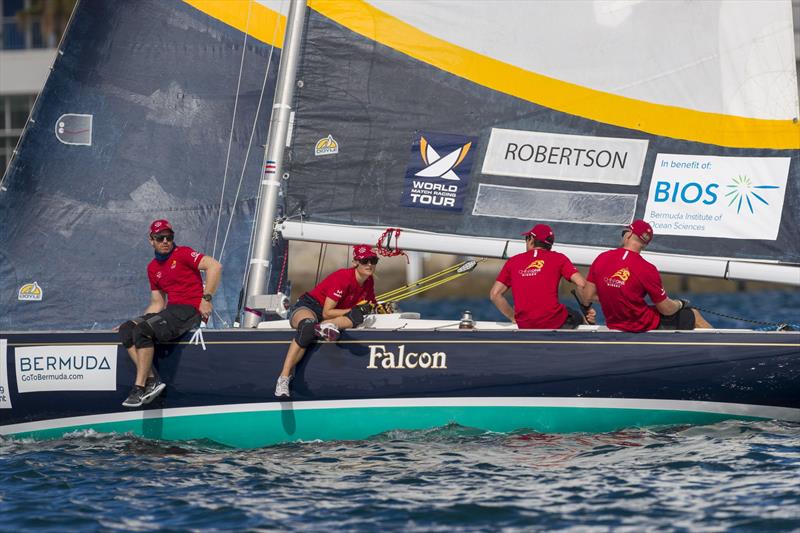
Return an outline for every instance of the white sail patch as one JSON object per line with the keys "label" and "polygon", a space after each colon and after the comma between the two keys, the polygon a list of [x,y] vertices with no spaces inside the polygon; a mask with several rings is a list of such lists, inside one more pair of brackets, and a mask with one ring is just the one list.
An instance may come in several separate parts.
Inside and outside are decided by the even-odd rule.
{"label": "white sail patch", "polygon": [[91,146],[92,142],[92,131],[93,115],[89,114],[62,114],[56,122],[55,129],[55,133],[56,137],[61,143],[69,145],[76,145]]}
{"label": "white sail patch", "polygon": [[117,345],[69,345],[67,346],[47,346],[19,347],[15,349],[15,369],[17,384],[17,390],[21,393],[61,391],[116,391]]}
{"label": "white sail patch", "polygon": [[10,393],[8,382],[7,359],[7,339],[0,339],[0,409],[7,409],[12,408]]}
{"label": "white sail patch", "polygon": [[581,224],[628,225],[634,218],[638,198],[636,194],[604,193],[577,191],[565,191],[505,186],[480,183],[472,215],[526,220],[571,222]]}
{"label": "white sail patch", "polygon": [[657,234],[740,239],[776,240],[782,215],[790,162],[789,157],[728,157],[670,154],[658,154],[654,168],[644,218],[650,222]]}
{"label": "white sail patch", "polygon": [[493,128],[483,163],[482,172],[486,174],[565,181],[573,181],[635,186],[639,185],[648,145],[646,140],[569,135]]}

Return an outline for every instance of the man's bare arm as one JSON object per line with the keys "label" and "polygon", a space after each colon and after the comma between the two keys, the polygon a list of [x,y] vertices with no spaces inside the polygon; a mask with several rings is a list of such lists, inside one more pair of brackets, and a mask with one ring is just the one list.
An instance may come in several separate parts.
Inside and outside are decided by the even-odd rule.
{"label": "man's bare arm", "polygon": [[592,282],[588,281],[585,281],[583,287],[579,286],[578,285],[577,292],[580,300],[583,305],[589,305],[594,301],[598,301],[596,285]]}
{"label": "man's bare arm", "polygon": [[515,322],[513,309],[505,297],[505,293],[508,289],[508,286],[499,281],[495,281],[490,291],[489,295],[490,299],[501,313],[512,322]]}
{"label": "man's bare arm", "polygon": [[214,294],[221,280],[222,266],[217,260],[210,256],[205,255],[201,260],[198,266],[198,268],[206,273],[205,282],[205,288],[204,292],[208,294]]}
{"label": "man's bare arm", "polygon": [[679,311],[684,305],[678,300],[667,298],[657,304],[656,305],[657,310],[663,315],[669,316],[673,315]]}
{"label": "man's bare arm", "polygon": [[146,314],[151,313],[157,313],[163,310],[166,306],[166,301],[165,292],[157,290],[151,290],[151,299],[149,304],[144,313]]}

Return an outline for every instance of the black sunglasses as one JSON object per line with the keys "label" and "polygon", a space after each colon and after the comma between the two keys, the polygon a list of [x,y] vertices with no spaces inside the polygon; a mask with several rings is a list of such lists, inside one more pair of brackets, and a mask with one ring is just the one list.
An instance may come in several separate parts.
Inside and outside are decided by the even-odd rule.
{"label": "black sunglasses", "polygon": [[369,258],[359,259],[358,261],[361,265],[365,265],[369,264],[373,265],[377,265],[379,258],[377,257],[373,257]]}
{"label": "black sunglasses", "polygon": [[173,242],[174,238],[174,234],[163,234],[159,235],[152,235],[151,238],[157,242],[161,243],[165,241],[169,242]]}

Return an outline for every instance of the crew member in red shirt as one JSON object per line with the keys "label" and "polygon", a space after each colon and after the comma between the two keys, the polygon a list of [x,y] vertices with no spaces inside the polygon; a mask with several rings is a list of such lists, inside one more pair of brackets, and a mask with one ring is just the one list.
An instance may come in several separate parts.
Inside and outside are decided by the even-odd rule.
{"label": "crew member in red shirt", "polygon": [[[155,257],[148,265],[147,270],[151,292],[150,303],[143,315],[121,324],[118,328],[122,341],[137,369],[135,384],[122,405],[126,407],[137,407],[149,403],[163,391],[166,385],[162,383],[152,367],[155,343],[174,340],[199,324],[201,320],[207,320],[212,310],[212,298],[220,281],[222,268],[221,264],[213,258],[198,252],[187,246],[177,246],[174,242],[174,232],[169,222],[162,219],[153,222],[150,227],[149,240],[154,249]],[[204,287],[200,271],[206,271],[206,283]]]}
{"label": "crew member in red shirt", "polygon": [[[573,329],[583,323],[583,314],[558,302],[558,287],[562,277],[582,288],[585,283],[584,278],[565,255],[551,250],[554,240],[554,234],[549,225],[539,224],[524,234],[526,241],[526,252],[513,256],[506,261],[490,291],[490,298],[500,312],[522,329]],[[594,323],[595,311],[587,306],[586,320],[590,323]],[[511,287],[514,303],[513,309],[505,297],[505,294]]]}
{"label": "crew member in red shirt", "polygon": [[[712,328],[696,309],[691,308],[688,301],[667,298],[658,269],[639,254],[653,239],[653,228],[643,220],[636,220],[623,230],[621,247],[602,253],[596,258],[590,268],[586,284],[580,295],[583,302],[599,300],[609,328],[632,332],[641,332],[655,329],[672,330],[690,330],[696,328]],[[654,305],[648,305],[644,300],[647,294]]]}
{"label": "crew member in red shirt", "polygon": [[290,311],[290,325],[296,329],[296,334],[289,347],[281,373],[277,380],[275,396],[290,397],[289,385],[295,367],[304,355],[308,347],[318,338],[333,341],[337,340],[341,329],[356,327],[363,323],[365,315],[369,314],[377,304],[374,289],[374,281],[373,277],[379,258],[368,244],[354,246],[352,267],[338,270],[329,275],[310,291],[301,296]]}

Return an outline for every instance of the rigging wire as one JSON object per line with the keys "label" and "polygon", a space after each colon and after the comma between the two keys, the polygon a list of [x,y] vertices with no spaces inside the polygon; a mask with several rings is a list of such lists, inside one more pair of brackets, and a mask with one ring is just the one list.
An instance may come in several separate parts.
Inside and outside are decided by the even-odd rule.
{"label": "rigging wire", "polygon": [[[251,223],[250,234],[248,241],[247,258],[240,287],[240,301],[237,307],[236,315],[238,316],[243,305],[242,299],[251,267],[249,260],[252,254],[253,247],[256,228],[256,216],[259,211],[262,199],[261,194],[261,188],[258,186],[256,194],[256,202],[253,219]],[[278,17],[274,30],[272,42],[273,43],[270,49],[269,58],[265,75],[259,100],[259,110],[262,102],[269,71],[269,68],[273,57],[278,30],[280,17]],[[266,151],[265,149],[258,175],[260,181],[262,174],[266,161]],[[281,2],[279,7],[278,12],[282,12],[286,2]],[[231,217],[234,215],[232,211]]]}
{"label": "rigging wire", "polygon": [[318,256],[318,261],[316,273],[314,286],[318,285],[321,275],[322,267],[324,264],[325,257],[327,250],[327,243],[320,243],[320,252]]}
{"label": "rigging wire", "polygon": [[222,212],[222,208],[224,203],[224,196],[228,172],[231,149],[236,119],[244,62],[246,54],[249,25],[252,11],[252,4],[253,0],[249,0],[248,5],[248,14],[246,19],[243,43],[235,97],[230,131],[225,163],[225,167],[222,186],[213,247],[212,256],[216,256],[216,249]]}
{"label": "rigging wire", "polygon": [[[247,164],[252,146],[253,139],[257,128],[258,119],[268,78],[275,46],[274,44],[277,36],[278,25],[276,24],[273,35],[272,42],[273,43],[270,49],[267,64],[255,115],[245,156],[243,161],[239,179],[236,191],[229,216],[221,248],[220,256],[218,260],[221,262],[231,227],[240,193]],[[259,177],[261,173],[261,169],[259,169]],[[248,247],[248,258],[250,249]]]}
{"label": "rigging wire", "polygon": [[722,313],[692,304],[691,307],[699,311],[721,317],[744,322],[765,326],[775,327],[779,331],[780,331],[786,328],[793,328],[788,330],[790,331],[793,329],[800,330],[800,324],[788,322],[776,322],[760,321],[736,316]]}

